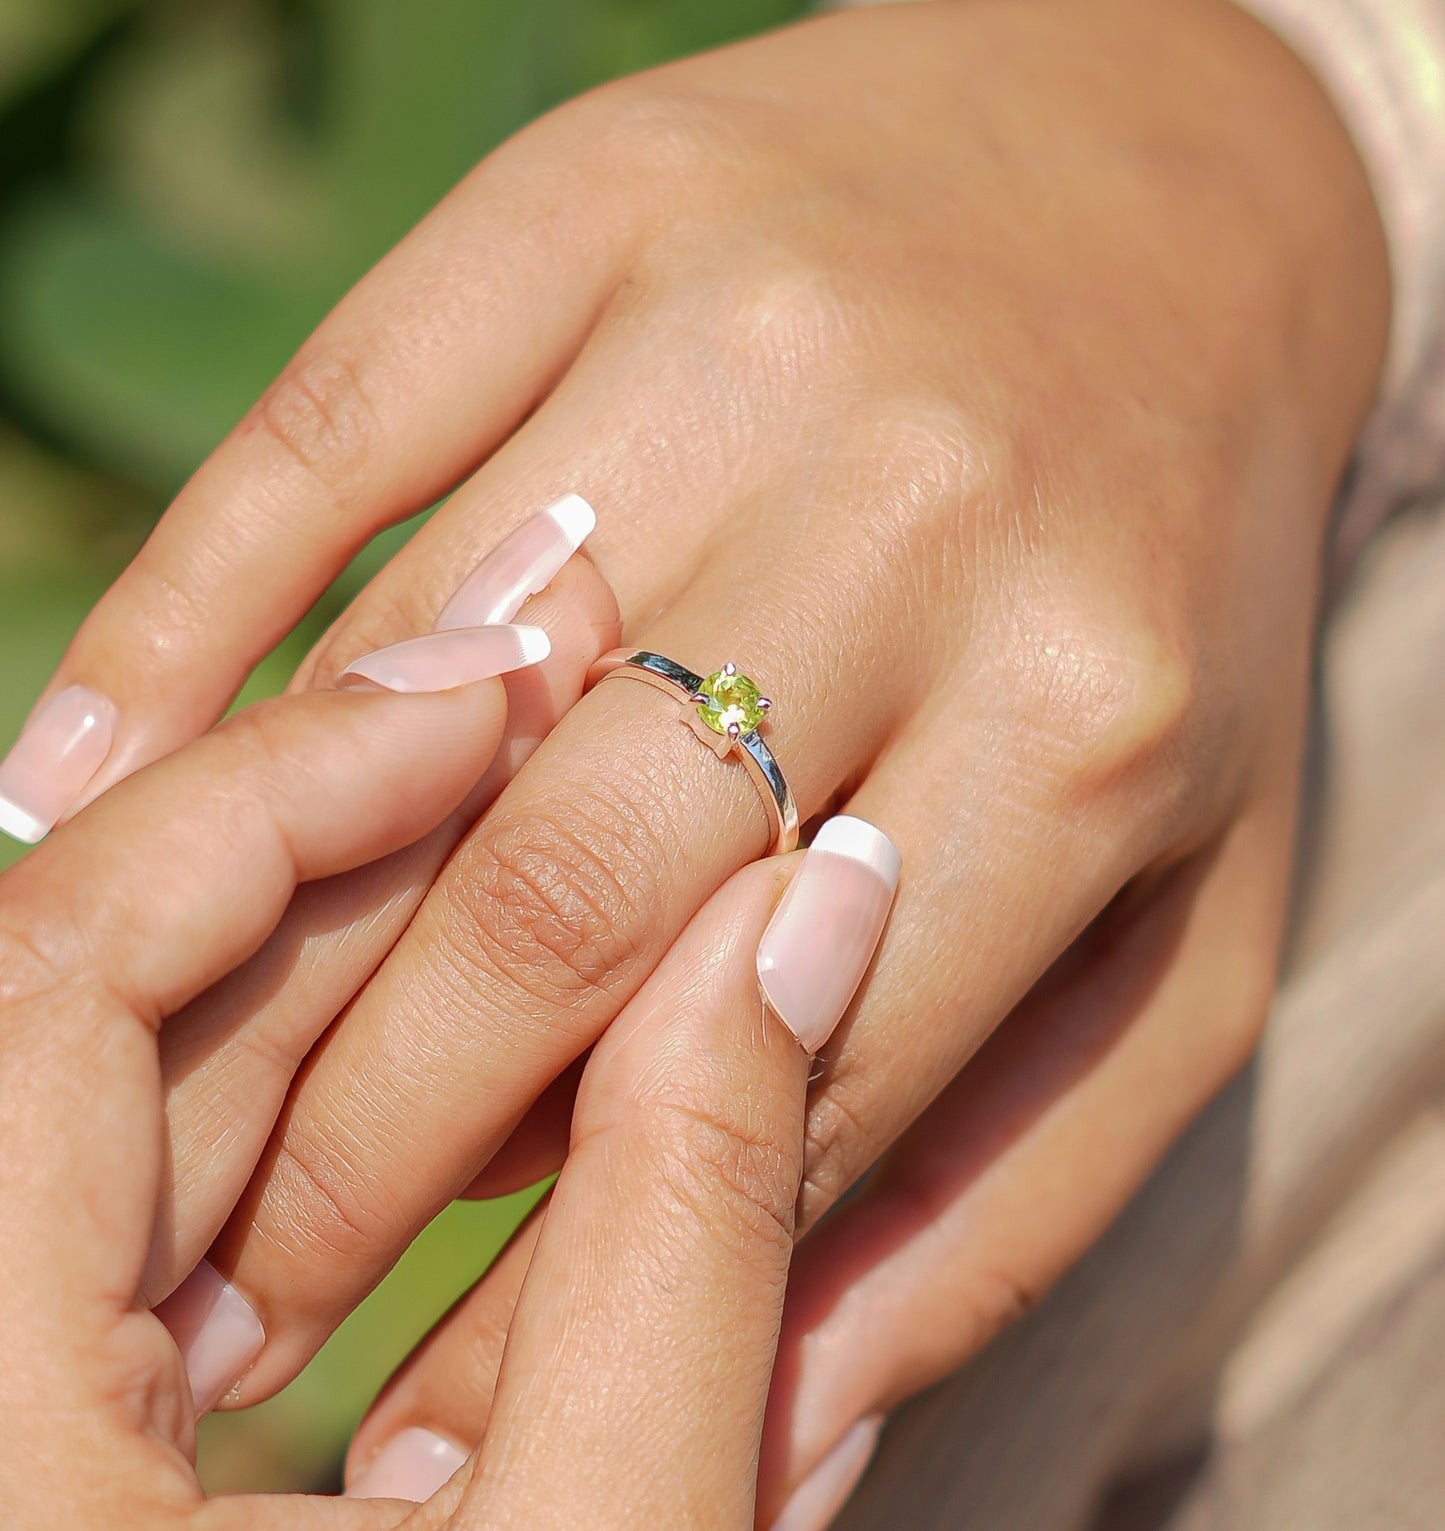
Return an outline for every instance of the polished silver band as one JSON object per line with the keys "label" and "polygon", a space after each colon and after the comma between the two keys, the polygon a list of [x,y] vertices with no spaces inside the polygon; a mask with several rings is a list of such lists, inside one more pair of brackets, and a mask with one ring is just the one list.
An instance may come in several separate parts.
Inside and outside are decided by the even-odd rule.
{"label": "polished silver band", "polygon": [[798,844],[799,828],[797,805],[775,756],[756,729],[715,734],[699,718],[697,702],[706,679],[658,653],[620,649],[605,656],[593,667],[591,678],[598,681],[611,675],[629,676],[673,696],[685,705],[681,720],[689,723],[698,737],[723,759],[732,754],[742,762],[757,786],[775,833],[770,854],[785,854]]}

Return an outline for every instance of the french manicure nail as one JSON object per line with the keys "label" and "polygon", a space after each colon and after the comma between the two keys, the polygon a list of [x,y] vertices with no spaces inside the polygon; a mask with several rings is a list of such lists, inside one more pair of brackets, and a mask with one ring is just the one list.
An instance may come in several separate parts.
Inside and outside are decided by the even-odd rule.
{"label": "french manicure nail", "polygon": [[875,1451],[883,1421],[876,1416],[863,1419],[850,1430],[794,1492],[773,1527],[773,1531],[824,1531],[836,1517],[859,1484]]}
{"label": "french manicure nail", "polygon": [[467,1459],[467,1453],[450,1441],[422,1427],[412,1427],[402,1431],[383,1448],[346,1492],[348,1498],[388,1498],[423,1503],[443,1487]]}
{"label": "french manicure nail", "polygon": [[0,767],[0,831],[31,845],[44,838],[77,800],[110,753],[118,712],[111,700],[85,686],[72,686],[56,695],[38,711]]}
{"label": "french manicure nail", "polygon": [[470,574],[443,609],[433,628],[435,632],[511,623],[527,597],[543,591],[596,527],[596,516],[590,505],[579,495],[571,493],[530,518],[500,543]]}
{"label": "french manicure nail", "polygon": [[546,631],[538,627],[505,625],[439,632],[408,640],[370,653],[352,662],[338,678],[338,686],[353,686],[368,682],[395,692],[432,692],[452,689],[534,665],[547,658],[552,648]]}
{"label": "french manicure nail", "polygon": [[190,1383],[197,1419],[207,1413],[253,1365],[265,1344],[265,1330],[257,1314],[240,1292],[207,1262],[203,1260],[185,1281],[153,1311],[172,1335],[182,1355]]}
{"label": "french manicure nail", "polygon": [[897,887],[901,864],[898,850],[883,832],[855,816],[836,816],[820,828],[762,937],[757,954],[758,978],[765,1000],[811,1055],[819,1051],[843,1017],[874,955]]}

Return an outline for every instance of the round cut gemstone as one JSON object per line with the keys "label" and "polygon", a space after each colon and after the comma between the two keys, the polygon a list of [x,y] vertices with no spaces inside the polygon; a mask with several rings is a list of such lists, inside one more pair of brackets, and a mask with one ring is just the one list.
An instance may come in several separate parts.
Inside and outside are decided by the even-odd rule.
{"label": "round cut gemstone", "polygon": [[698,712],[703,722],[716,733],[726,734],[734,724],[742,735],[751,733],[759,726],[766,714],[760,690],[751,679],[739,672],[723,669],[709,676],[701,683],[700,690],[704,700],[698,704]]}

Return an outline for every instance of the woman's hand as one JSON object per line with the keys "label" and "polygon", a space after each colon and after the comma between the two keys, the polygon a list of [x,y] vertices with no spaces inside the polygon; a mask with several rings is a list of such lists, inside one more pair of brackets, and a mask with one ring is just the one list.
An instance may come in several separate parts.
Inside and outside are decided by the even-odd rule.
{"label": "woman's hand", "polygon": [[[556,112],[498,152],[348,298],[191,485],[79,636],[55,685],[87,684],[117,704],[114,745],[90,792],[197,733],[363,539],[473,474],[327,638],[302,680],[323,687],[365,652],[428,632],[467,568],[528,510],[574,485],[597,500],[596,562],[618,593],[629,639],[705,672],[733,658],[777,700],[771,737],[807,816],[847,799],[901,843],[911,872],[870,990],[828,1059],[810,1106],[802,1219],[807,1226],[904,1133],[890,1228],[851,1268],[860,1281],[904,1245],[918,1256],[888,1292],[898,1314],[938,1285],[926,1251],[905,1239],[923,1205],[967,1247],[969,1276],[940,1345],[888,1347],[887,1362],[823,1391],[789,1446],[788,1482],[868,1408],[956,1360],[1089,1243],[1179,1128],[1251,1049],[1269,996],[1286,890],[1320,553],[1328,505],[1374,385],[1388,307],[1382,242],[1360,168],[1323,94],[1279,43],[1220,0],[963,0],[834,17],[614,86]],[[328,921],[270,948],[252,986],[308,1047],[358,984],[356,1004],[310,1055],[246,1206],[217,1244],[216,1261],[265,1320],[270,1341],[237,1397],[251,1403],[286,1382],[438,1208],[469,1185],[511,1135],[507,1172],[527,1176],[557,1161],[571,1066],[640,988],[710,893],[765,844],[765,823],[747,777],[710,757],[651,692],[608,684],[575,707],[442,868],[459,827],[428,851],[441,876],[420,909],[415,867],[357,895],[368,939],[347,944]],[[237,1097],[220,1076],[210,1108]]]}
{"label": "woman's hand", "polygon": [[[200,1493],[189,1465],[196,1415],[181,1355],[146,1306],[143,1282],[163,1183],[164,1119],[157,1035],[165,1020],[263,944],[301,882],[329,877],[395,851],[428,832],[463,799],[497,747],[506,711],[502,686],[495,680],[463,691],[422,697],[316,695],[258,708],[132,780],[0,880],[0,1140],[6,1146],[0,1184],[0,1299],[7,1313],[0,1345],[0,1519],[7,1528],[165,1528],[199,1509]],[[237,1525],[326,1524],[315,1515],[291,1521],[255,1505],[226,1510],[217,1520]],[[254,1317],[232,1310],[229,1344],[258,1347]],[[186,1357],[201,1388],[215,1355]]]}
{"label": "woman's hand", "polygon": [[[485,765],[502,729],[501,688],[497,683],[436,696],[314,696],[260,708],[132,780],[0,882],[0,1132],[7,1147],[0,1199],[0,1517],[8,1531],[381,1530],[405,1519],[409,1505],[272,1497],[205,1501],[191,1465],[197,1387],[210,1388],[217,1344],[259,1343],[254,1317],[220,1299],[223,1336],[174,1303],[149,1312],[141,1290],[163,1178],[163,1101],[156,1034],[170,1015],[259,946],[301,882],[338,874],[414,840],[456,803]],[[757,1445],[773,1365],[801,1170],[808,1055],[759,1001],[756,962],[765,925],[768,974],[790,975],[822,957],[859,979],[885,919],[897,863],[883,836],[850,820],[819,851],[746,870],[708,903],[594,1053],[579,1094],[572,1153],[554,1194],[514,1313],[505,1365],[479,1355],[496,1389],[485,1447],[427,1524],[450,1531],[506,1525],[752,1528]],[[415,1435],[374,1466],[366,1494],[418,1492]],[[807,920],[821,883],[840,922],[831,932]],[[423,1441],[422,1465],[441,1480],[436,1449]]]}

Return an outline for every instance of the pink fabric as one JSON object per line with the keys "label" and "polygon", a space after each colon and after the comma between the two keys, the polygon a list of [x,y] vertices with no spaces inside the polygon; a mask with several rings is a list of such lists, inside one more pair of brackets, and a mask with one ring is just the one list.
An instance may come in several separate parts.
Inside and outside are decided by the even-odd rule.
{"label": "pink fabric", "polygon": [[1239,0],[1243,7],[1274,28],[1312,68],[1333,97],[1371,175],[1391,249],[1395,308],[1391,350],[1377,410],[1360,443],[1354,478],[1341,509],[1336,553],[1341,564],[1351,562],[1380,523],[1396,508],[1445,485],[1445,0]]}

